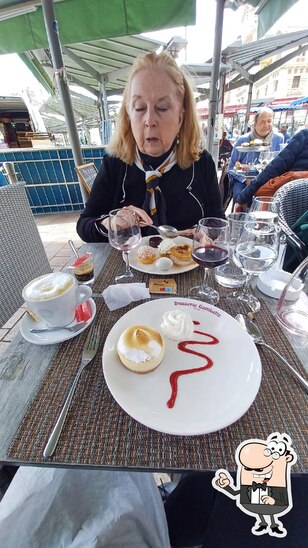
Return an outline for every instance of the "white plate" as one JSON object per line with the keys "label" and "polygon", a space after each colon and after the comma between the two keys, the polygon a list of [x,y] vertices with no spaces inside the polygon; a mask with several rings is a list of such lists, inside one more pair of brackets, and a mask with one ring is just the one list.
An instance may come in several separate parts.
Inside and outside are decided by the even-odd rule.
{"label": "white plate", "polygon": [[[107,384],[112,395],[122,408],[131,416],[144,425],[160,432],[178,435],[197,435],[213,432],[226,427],[241,417],[248,409],[257,395],[261,379],[261,364],[258,352],[252,340],[236,320],[223,311],[200,301],[182,298],[163,298],[145,303],[129,311],[112,328],[105,342],[103,353],[103,370]],[[169,378],[172,372],[189,368],[199,368],[205,363],[205,359],[180,351],[177,342],[164,337],[166,345],[166,353],[159,367],[151,373],[139,375],[128,370],[121,363],[117,354],[116,347],[119,336],[127,327],[137,324],[146,325],[159,331],[163,312],[177,308],[189,312],[194,321],[201,322],[196,329],[214,336],[220,340],[218,344],[206,345],[201,342],[209,339],[195,331],[191,339],[200,343],[192,347],[198,352],[204,353],[213,360],[213,366],[207,370],[179,377],[177,398],[173,408],[168,408],[167,403],[171,395]]]}
{"label": "white plate", "polygon": [[266,151],[270,151],[270,147],[262,145],[256,146],[246,146],[248,147],[243,146],[239,145],[241,146],[234,147],[240,152],[257,152]]}
{"label": "white plate", "polygon": [[[162,271],[155,267],[155,263],[145,265],[139,262],[137,258],[137,252],[138,248],[142,245],[149,245],[149,240],[150,236],[142,238],[140,244],[129,253],[129,262],[131,267],[138,271],[146,273],[166,276],[170,274],[177,274],[187,272],[197,267],[197,263],[192,263],[186,266],[181,266],[173,265],[170,269]],[[177,238],[174,238],[175,245],[186,244],[192,246],[193,240],[182,236],[178,236]],[[159,258],[158,251],[157,253],[157,259]]]}
{"label": "white plate", "polygon": [[[29,314],[25,314],[21,321],[20,330],[21,334],[25,340],[31,343],[38,345],[46,345],[60,343],[75,337],[84,331],[92,322],[95,316],[96,312],[96,306],[94,301],[91,297],[88,302],[89,302],[91,310],[91,318],[87,321],[85,326],[76,333],[73,333],[65,330],[61,330],[39,333],[41,334],[37,334],[30,332],[30,328],[41,329],[47,327],[45,322],[42,319],[38,322],[32,319]],[[73,325],[78,322],[73,321],[71,325]]]}

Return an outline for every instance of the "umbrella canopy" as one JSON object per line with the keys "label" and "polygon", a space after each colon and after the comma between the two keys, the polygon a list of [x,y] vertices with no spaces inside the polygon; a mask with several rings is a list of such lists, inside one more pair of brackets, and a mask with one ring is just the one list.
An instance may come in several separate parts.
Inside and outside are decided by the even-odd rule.
{"label": "umbrella canopy", "polygon": [[308,103],[308,96],[304,97],[302,97],[295,100],[290,103],[290,106],[293,107],[297,106],[302,105],[305,103]]}
{"label": "umbrella canopy", "polygon": [[[62,0],[55,2],[55,9],[62,45],[67,45],[113,37],[125,36],[162,29],[195,24],[196,14],[195,0],[141,0]],[[39,0],[22,2],[17,0],[5,0],[0,3],[0,54],[17,53],[49,47],[46,34],[42,11]],[[14,9],[21,11],[21,15],[14,15]]]}
{"label": "umbrella canopy", "polygon": [[258,27],[257,34],[258,38],[262,37],[275,23],[278,19],[292,7],[298,0],[247,0],[247,3],[255,7],[256,9],[256,13],[258,16]]}

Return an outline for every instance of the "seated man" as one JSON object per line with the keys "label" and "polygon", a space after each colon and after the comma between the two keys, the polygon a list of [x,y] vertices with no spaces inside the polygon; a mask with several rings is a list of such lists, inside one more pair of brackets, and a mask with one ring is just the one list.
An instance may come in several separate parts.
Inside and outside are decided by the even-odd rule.
{"label": "seated man", "polygon": [[270,143],[269,150],[272,151],[280,151],[280,146],[283,142],[283,136],[279,133],[275,133],[273,130],[273,124],[274,112],[268,107],[261,107],[255,116],[253,130],[238,138],[231,155],[229,166],[229,173],[230,185],[233,197],[235,201],[237,197],[246,185],[246,178],[233,172],[236,162],[240,162],[242,164],[251,164],[258,160],[260,152],[258,152],[251,150],[247,146],[247,152],[238,151],[236,147],[241,146],[245,143],[248,143],[257,139]]}
{"label": "seated man", "polygon": [[[308,177],[308,129],[304,129],[296,133],[287,145],[265,168],[250,184],[244,187],[242,191],[238,193],[235,199],[235,211],[245,211],[247,207],[250,203],[252,198],[260,188],[266,184],[262,193],[264,195],[273,195],[276,190],[283,184],[295,179]],[[272,188],[272,193],[269,192]]]}

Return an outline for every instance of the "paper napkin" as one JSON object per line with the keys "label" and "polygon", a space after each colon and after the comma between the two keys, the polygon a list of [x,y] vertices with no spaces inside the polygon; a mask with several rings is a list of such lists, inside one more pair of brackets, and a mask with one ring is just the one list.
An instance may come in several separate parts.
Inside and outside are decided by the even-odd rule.
{"label": "paper napkin", "polygon": [[118,284],[109,286],[101,293],[109,310],[112,311],[125,306],[134,301],[136,301],[150,298],[150,294],[148,289],[145,283],[131,283],[125,284]]}

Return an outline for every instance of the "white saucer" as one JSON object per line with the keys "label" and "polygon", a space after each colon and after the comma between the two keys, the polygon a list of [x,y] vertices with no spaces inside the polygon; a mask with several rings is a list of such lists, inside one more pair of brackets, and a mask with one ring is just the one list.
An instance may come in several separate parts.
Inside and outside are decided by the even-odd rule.
{"label": "white saucer", "polygon": [[[268,271],[262,272],[259,276],[257,282],[257,286],[260,291],[269,296],[274,298],[279,299],[282,292],[292,275],[291,273],[281,270],[277,270],[273,269]],[[301,291],[303,287],[303,285],[300,279],[295,279],[287,294],[287,301],[294,301],[298,299]]]}
{"label": "white saucer", "polygon": [[[85,326],[79,330],[76,334],[65,330],[60,330],[40,333],[38,334],[30,332],[30,328],[41,329],[46,328],[46,323],[42,320],[38,322],[32,319],[29,314],[25,314],[22,319],[20,327],[20,332],[24,339],[31,343],[38,345],[47,345],[60,343],[75,337],[84,331],[92,322],[96,314],[96,306],[94,301],[91,297],[88,302],[89,302],[91,310],[91,318],[87,321]],[[74,321],[69,325],[74,325],[78,322]]]}

